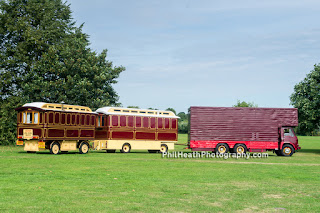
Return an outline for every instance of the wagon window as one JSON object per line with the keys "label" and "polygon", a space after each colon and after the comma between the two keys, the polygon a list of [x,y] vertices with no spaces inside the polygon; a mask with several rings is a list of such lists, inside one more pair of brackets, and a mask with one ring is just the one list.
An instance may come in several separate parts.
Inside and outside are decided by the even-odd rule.
{"label": "wagon window", "polygon": [[169,118],[165,118],[165,127],[166,129],[169,128]]}
{"label": "wagon window", "polygon": [[126,117],[124,116],[120,116],[120,126],[125,127],[126,125]]}
{"label": "wagon window", "polygon": [[74,114],[72,114],[72,124],[75,124],[76,120],[76,115]]}
{"label": "wagon window", "polygon": [[84,125],[85,121],[85,115],[81,115],[81,125]]}
{"label": "wagon window", "polygon": [[150,118],[150,126],[151,128],[155,128],[155,118],[153,117],[154,118]]}
{"label": "wagon window", "polygon": [[97,119],[97,126],[101,127],[99,126],[101,126],[100,121],[101,116],[98,116]]}
{"label": "wagon window", "polygon": [[80,115],[78,113],[77,118],[76,124],[79,125],[80,125]]}
{"label": "wagon window", "polygon": [[90,115],[86,115],[86,125],[90,125]]}
{"label": "wagon window", "polygon": [[144,117],[143,120],[143,127],[147,128],[148,126],[149,128],[149,121],[148,123],[149,118],[148,117]]}
{"label": "wagon window", "polygon": [[49,123],[53,123],[53,113],[49,113]]}
{"label": "wagon window", "polygon": [[91,116],[91,125],[93,125],[94,127],[95,123],[95,116]]}
{"label": "wagon window", "polygon": [[177,119],[172,119],[172,129],[176,129],[177,127]]}
{"label": "wagon window", "polygon": [[59,116],[60,114],[59,113],[55,113],[55,123],[58,124],[59,124],[60,120],[59,121]]}
{"label": "wagon window", "polygon": [[133,118],[134,117],[130,116],[128,118],[128,127],[133,127]]}
{"label": "wagon window", "polygon": [[23,123],[26,123],[26,113],[23,113]]}
{"label": "wagon window", "polygon": [[112,126],[118,126],[118,116],[112,116]]}
{"label": "wagon window", "polygon": [[163,119],[162,118],[158,118],[158,128],[161,129],[163,128]]}
{"label": "wagon window", "polygon": [[32,122],[32,112],[27,112],[27,118],[26,123],[27,123],[31,124]]}
{"label": "wagon window", "polygon": [[101,120],[102,126],[105,126],[105,116],[102,116],[102,122]]}
{"label": "wagon window", "polygon": [[64,112],[61,116],[61,124],[65,124],[65,114]]}
{"label": "wagon window", "polygon": [[141,127],[141,117],[136,117],[136,127]]}
{"label": "wagon window", "polygon": [[37,113],[34,113],[34,119],[33,123],[36,124],[38,124],[39,117],[39,113],[35,112]]}

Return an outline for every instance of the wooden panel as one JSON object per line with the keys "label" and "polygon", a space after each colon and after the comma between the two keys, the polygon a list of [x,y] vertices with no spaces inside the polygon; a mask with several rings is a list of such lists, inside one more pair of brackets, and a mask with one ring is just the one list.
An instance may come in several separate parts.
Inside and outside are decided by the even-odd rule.
{"label": "wooden panel", "polygon": [[94,137],[94,130],[81,130],[80,137]]}
{"label": "wooden panel", "polygon": [[151,140],[155,140],[155,133],[138,132],[136,132],[136,139],[142,139]]}
{"label": "wooden panel", "polygon": [[133,139],[133,132],[113,132],[111,133],[112,135],[112,139]]}
{"label": "wooden panel", "polygon": [[77,137],[78,137],[79,131],[80,130],[67,130],[67,137],[74,137],[72,138]]}
{"label": "wooden panel", "polygon": [[64,137],[64,130],[62,129],[48,129],[48,137]]}
{"label": "wooden panel", "polygon": [[176,133],[158,133],[158,140],[167,140],[174,141],[178,138],[176,138]]}

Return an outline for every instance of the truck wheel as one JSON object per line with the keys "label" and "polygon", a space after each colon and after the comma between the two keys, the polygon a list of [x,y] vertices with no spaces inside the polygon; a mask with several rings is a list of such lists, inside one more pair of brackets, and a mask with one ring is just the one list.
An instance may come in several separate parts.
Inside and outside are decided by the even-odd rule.
{"label": "truck wheel", "polygon": [[60,144],[58,142],[54,142],[51,147],[50,149],[50,153],[55,155],[58,154],[59,154],[60,150]]}
{"label": "truck wheel", "polygon": [[123,143],[122,149],[120,151],[123,153],[129,153],[131,149],[131,147],[129,143],[125,143],[124,145]]}
{"label": "truck wheel", "polygon": [[227,144],[221,143],[222,144],[218,144],[215,149],[216,153],[221,154],[227,153],[229,150],[229,148]]}
{"label": "truck wheel", "polygon": [[165,144],[161,144],[160,149],[160,153],[167,153],[168,151],[168,146]]}
{"label": "truck wheel", "polygon": [[106,150],[107,153],[115,153],[117,151],[115,150]]}
{"label": "truck wheel", "polygon": [[289,157],[293,155],[294,151],[294,150],[293,146],[289,144],[284,144],[286,145],[283,145],[281,152],[282,156]]}
{"label": "truck wheel", "polygon": [[81,143],[81,144],[79,148],[80,155],[81,154],[87,154],[89,150],[89,147],[87,143],[85,142]]}
{"label": "truck wheel", "polygon": [[247,149],[245,145],[241,144],[236,144],[233,149],[233,152],[237,154],[242,154],[246,153]]}

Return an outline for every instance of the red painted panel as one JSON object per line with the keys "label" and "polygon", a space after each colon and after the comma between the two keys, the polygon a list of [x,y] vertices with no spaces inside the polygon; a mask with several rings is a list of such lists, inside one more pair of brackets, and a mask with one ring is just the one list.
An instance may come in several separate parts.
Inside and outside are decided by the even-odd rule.
{"label": "red painted panel", "polygon": [[64,137],[64,130],[62,129],[48,129],[48,137]]}
{"label": "red painted panel", "polygon": [[163,119],[162,118],[158,118],[158,128],[161,129],[163,128]]}
{"label": "red painted panel", "polygon": [[80,125],[80,115],[78,113],[76,120],[76,124],[79,125]]}
{"label": "red painted panel", "polygon": [[133,132],[112,132],[112,139],[133,139]]}
{"label": "red painted panel", "polygon": [[49,114],[49,123],[53,123],[53,113],[51,111]]}
{"label": "red painted panel", "polygon": [[91,125],[93,125],[94,127],[95,123],[95,116],[91,116]]}
{"label": "red painted panel", "polygon": [[168,129],[169,127],[169,118],[165,118],[165,128]]}
{"label": "red painted panel", "polygon": [[81,125],[84,125],[85,123],[85,115],[81,115]]}
{"label": "red painted panel", "polygon": [[60,113],[55,113],[55,124],[59,124],[60,122]]}
{"label": "red painted panel", "polygon": [[112,115],[112,126],[118,126],[118,116],[114,115]]}
{"label": "red painted panel", "polygon": [[108,135],[107,136],[108,131],[96,131],[95,134],[95,139],[107,139]]}
{"label": "red painted panel", "polygon": [[90,115],[86,115],[86,125],[89,126],[90,124]]}
{"label": "red painted panel", "polygon": [[155,133],[150,133],[140,132],[136,132],[136,139],[140,139],[151,140],[155,140]]}
{"label": "red painted panel", "polygon": [[136,127],[141,127],[141,117],[136,117]]}
{"label": "red painted panel", "polygon": [[149,118],[147,117],[143,117],[143,126],[144,128],[148,128],[149,126]]}
{"label": "red painted panel", "polygon": [[67,130],[67,137],[78,137],[78,135],[79,131],[77,130]]}
{"label": "red painted panel", "polygon": [[94,130],[81,130],[80,137],[93,137],[94,135]]}
{"label": "red painted panel", "polygon": [[67,120],[66,124],[70,124],[71,120],[71,115],[69,114],[67,114]]}
{"label": "red painted panel", "polygon": [[72,122],[73,126],[74,125],[76,121],[76,115],[74,114],[73,113],[71,118]]}
{"label": "red painted panel", "polygon": [[153,117],[151,117],[150,120],[150,126],[151,128],[155,128],[156,124],[156,119]]}
{"label": "red painted panel", "polygon": [[177,119],[172,119],[172,129],[176,129],[177,127]]}
{"label": "red painted panel", "polygon": [[158,133],[158,140],[166,140],[175,141],[176,139],[176,133]]}
{"label": "red painted panel", "polygon": [[62,113],[61,120],[61,124],[65,124],[65,115],[66,117],[65,113]]}
{"label": "red painted panel", "polygon": [[120,126],[125,127],[126,125],[126,116],[120,116]]}
{"label": "red painted panel", "polygon": [[135,117],[131,116],[128,116],[128,127],[133,127],[133,118]]}

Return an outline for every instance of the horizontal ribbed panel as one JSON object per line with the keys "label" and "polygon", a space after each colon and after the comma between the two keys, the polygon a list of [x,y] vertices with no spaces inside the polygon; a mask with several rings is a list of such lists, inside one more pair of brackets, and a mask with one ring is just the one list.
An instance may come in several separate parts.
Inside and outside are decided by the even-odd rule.
{"label": "horizontal ribbed panel", "polygon": [[215,107],[190,107],[190,140],[215,140],[244,141],[278,141],[279,134],[277,133],[282,126],[298,126],[298,114],[297,109],[293,108],[255,108]]}

